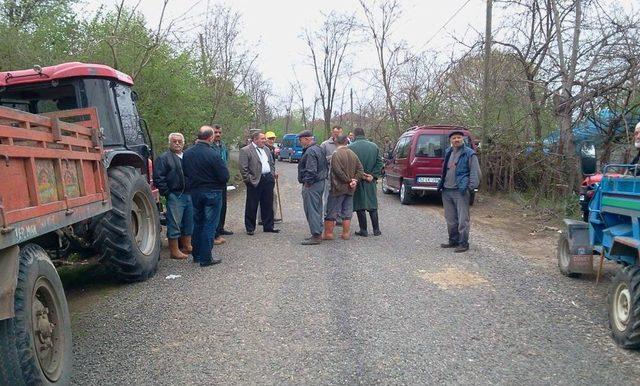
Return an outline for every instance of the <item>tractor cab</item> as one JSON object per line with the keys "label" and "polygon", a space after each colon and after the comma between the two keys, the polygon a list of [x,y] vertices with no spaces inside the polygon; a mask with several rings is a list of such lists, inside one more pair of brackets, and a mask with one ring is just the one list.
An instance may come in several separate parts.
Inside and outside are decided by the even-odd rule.
{"label": "tractor cab", "polygon": [[[96,107],[101,127],[104,147],[108,154],[118,149],[137,154],[145,165],[152,153],[152,147],[146,123],[139,115],[136,104],[137,94],[131,88],[133,81],[131,77],[105,65],[72,62],[49,67],[36,66],[32,69],[15,71],[0,72],[0,106],[7,107],[35,114],[44,114],[64,110],[91,107]],[[112,161],[114,157],[108,157],[108,161]],[[145,173],[146,167],[141,167]]]}

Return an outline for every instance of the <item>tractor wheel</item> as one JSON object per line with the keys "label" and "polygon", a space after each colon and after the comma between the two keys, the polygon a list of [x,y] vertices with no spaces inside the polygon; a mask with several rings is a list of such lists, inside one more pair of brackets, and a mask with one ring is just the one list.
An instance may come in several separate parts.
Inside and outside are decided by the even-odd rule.
{"label": "tractor wheel", "polygon": [[562,233],[559,239],[557,249],[557,255],[558,265],[560,272],[564,275],[568,277],[578,277],[581,275],[578,273],[574,273],[569,270],[571,255],[569,244],[569,242],[565,233]]}
{"label": "tractor wheel", "polygon": [[627,349],[635,349],[640,348],[640,267],[634,266],[624,266],[615,276],[610,287],[607,300],[608,308],[609,323],[613,339],[620,346]]}
{"label": "tractor wheel", "polygon": [[384,176],[383,175],[381,184],[382,192],[385,194],[392,194],[393,192],[388,186],[386,176]]}
{"label": "tractor wheel", "polygon": [[410,189],[405,182],[401,182],[400,193],[400,203],[404,205],[409,205],[413,202],[413,198],[410,192]]}
{"label": "tractor wheel", "polygon": [[70,384],[73,354],[70,317],[61,281],[53,264],[44,250],[39,245],[28,244],[21,248],[17,286],[15,294],[15,318],[0,321],[0,359],[0,385],[65,385]]}
{"label": "tractor wheel", "polygon": [[154,275],[157,269],[160,253],[160,229],[159,214],[150,189],[145,177],[136,168],[125,166],[119,166],[108,169],[108,173],[113,209],[94,221],[94,249],[100,253],[102,262],[112,269],[118,278],[126,282],[143,281]]}

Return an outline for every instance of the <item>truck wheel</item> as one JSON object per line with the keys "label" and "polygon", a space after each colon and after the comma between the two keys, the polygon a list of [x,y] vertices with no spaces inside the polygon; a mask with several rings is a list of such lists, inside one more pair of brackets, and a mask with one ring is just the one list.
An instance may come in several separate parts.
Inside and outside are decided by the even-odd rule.
{"label": "truck wheel", "polygon": [[562,233],[560,236],[557,248],[557,254],[558,266],[560,271],[564,276],[571,277],[578,277],[581,275],[578,273],[574,273],[569,270],[571,255],[569,244],[569,242],[565,233]]}
{"label": "truck wheel", "polygon": [[386,176],[384,176],[383,175],[381,184],[382,190],[382,192],[385,194],[392,194],[393,192],[388,186]]}
{"label": "truck wheel", "polygon": [[143,175],[135,168],[126,166],[117,166],[109,169],[108,173],[113,209],[95,221],[93,248],[100,253],[102,262],[112,268],[119,279],[129,282],[143,281],[154,275],[157,269],[161,247],[160,242],[160,228],[159,215],[148,183]]}
{"label": "truck wheel", "polygon": [[62,284],[55,268],[45,251],[39,245],[27,244],[21,250],[17,285],[15,296],[15,318],[0,322],[0,342],[7,342],[0,349],[0,384],[13,385],[65,385],[70,383],[73,357],[70,317]]}
{"label": "truck wheel", "polygon": [[640,267],[634,266],[624,266],[615,276],[610,287],[607,299],[609,319],[609,323],[613,339],[620,346],[627,349],[635,349],[640,348]]}
{"label": "truck wheel", "polygon": [[400,203],[404,205],[408,205],[412,203],[413,199],[411,193],[410,194],[410,189],[405,182],[401,182],[400,193]]}

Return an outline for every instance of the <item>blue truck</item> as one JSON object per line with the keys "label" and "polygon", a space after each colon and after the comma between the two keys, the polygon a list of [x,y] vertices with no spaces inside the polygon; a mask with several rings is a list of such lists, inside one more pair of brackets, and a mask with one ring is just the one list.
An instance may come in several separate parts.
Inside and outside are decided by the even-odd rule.
{"label": "blue truck", "polygon": [[287,160],[290,162],[298,162],[302,158],[303,148],[298,138],[297,134],[285,134],[281,144],[280,153],[278,157],[278,161]]}
{"label": "blue truck", "polygon": [[[609,324],[614,341],[623,348],[632,349],[640,349],[640,174],[637,165],[616,164],[604,166],[602,181],[596,186],[594,195],[589,205],[588,222],[565,219],[566,228],[560,236],[557,252],[559,271],[566,276],[572,277],[594,273],[593,264],[593,255],[600,256],[600,263],[596,278],[600,276],[603,260],[607,259],[619,264],[620,268],[613,279],[608,292],[607,305]],[[588,141],[581,148],[582,172],[587,176],[596,173],[595,146]]]}

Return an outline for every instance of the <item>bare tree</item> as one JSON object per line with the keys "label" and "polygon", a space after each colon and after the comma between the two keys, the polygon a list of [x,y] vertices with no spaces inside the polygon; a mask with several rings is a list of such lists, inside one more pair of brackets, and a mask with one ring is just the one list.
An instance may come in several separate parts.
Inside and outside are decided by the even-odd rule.
{"label": "bare tree", "polygon": [[355,27],[352,16],[338,14],[332,11],[327,15],[321,27],[315,31],[304,30],[304,39],[309,48],[311,61],[315,74],[315,78],[323,109],[325,133],[328,137],[331,125],[331,121],[338,80],[343,76],[343,66],[346,52],[351,43],[352,35]]}
{"label": "bare tree", "polygon": [[[397,110],[394,94],[392,90],[393,79],[400,65],[398,61],[398,56],[403,46],[402,42],[393,44],[389,40],[394,26],[398,21],[401,14],[400,8],[398,0],[383,0],[369,1],[359,0],[361,6],[364,12],[369,33],[376,50],[377,59],[379,67],[379,80],[385,92],[385,100],[389,114],[394,123],[395,133],[398,137],[401,134],[400,121]],[[372,8],[368,7],[372,4]]]}
{"label": "bare tree", "polygon": [[211,122],[215,121],[219,107],[224,99],[238,91],[252,72],[253,65],[258,55],[250,51],[240,37],[241,26],[239,13],[227,7],[217,5],[207,11],[206,20],[198,37],[198,43],[200,50],[201,71],[207,86],[211,94],[210,116]]}

